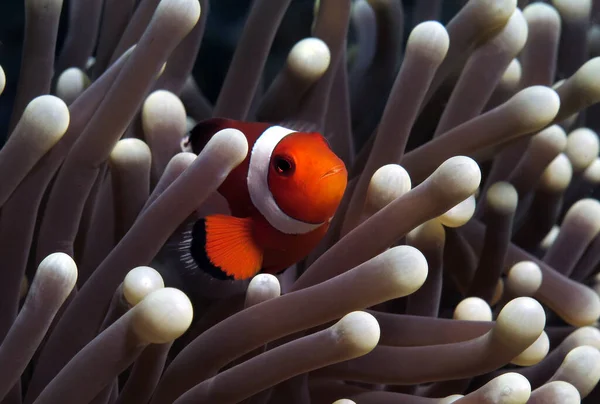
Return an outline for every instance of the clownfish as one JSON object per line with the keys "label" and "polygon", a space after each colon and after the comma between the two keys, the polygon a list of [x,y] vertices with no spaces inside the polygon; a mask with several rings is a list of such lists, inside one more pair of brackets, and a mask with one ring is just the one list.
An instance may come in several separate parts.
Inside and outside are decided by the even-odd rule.
{"label": "clownfish", "polygon": [[259,272],[279,273],[304,258],[314,249],[325,234],[343,196],[347,183],[347,171],[344,163],[331,149],[325,137],[318,132],[302,131],[268,123],[245,122],[219,118],[214,118],[199,123],[191,130],[185,141],[186,148],[198,154],[215,134],[223,129],[232,128],[240,131],[247,137],[249,152],[245,160],[232,171],[217,190],[226,200],[232,215],[216,214],[207,216],[196,221],[189,232],[189,239],[186,245],[189,250],[188,261],[193,260],[194,266],[215,278],[225,280],[240,280],[250,278]]}

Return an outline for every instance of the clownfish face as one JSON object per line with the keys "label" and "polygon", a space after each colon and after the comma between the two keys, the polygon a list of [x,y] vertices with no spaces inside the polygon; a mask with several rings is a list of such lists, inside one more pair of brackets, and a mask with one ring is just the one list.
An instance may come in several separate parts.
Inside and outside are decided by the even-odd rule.
{"label": "clownfish face", "polygon": [[340,203],[347,184],[347,171],[343,162],[333,152],[322,135],[318,133],[311,133],[295,132],[282,139],[272,151],[268,175],[268,185],[274,200],[284,213],[301,222],[316,224],[327,222],[332,218]]}

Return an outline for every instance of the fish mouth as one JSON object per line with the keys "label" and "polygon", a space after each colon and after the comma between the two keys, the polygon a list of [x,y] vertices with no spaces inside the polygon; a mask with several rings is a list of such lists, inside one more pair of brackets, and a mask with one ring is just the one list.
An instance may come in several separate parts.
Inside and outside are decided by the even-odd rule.
{"label": "fish mouth", "polygon": [[343,171],[346,168],[342,165],[339,165],[334,167],[321,176],[320,180],[321,179],[337,174]]}

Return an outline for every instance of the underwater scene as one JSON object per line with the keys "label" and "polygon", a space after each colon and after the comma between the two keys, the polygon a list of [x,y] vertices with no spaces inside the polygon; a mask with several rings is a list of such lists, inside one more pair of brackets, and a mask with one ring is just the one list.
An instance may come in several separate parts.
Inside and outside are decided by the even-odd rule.
{"label": "underwater scene", "polygon": [[3,0],[0,11],[0,404],[553,404],[600,404],[600,0]]}

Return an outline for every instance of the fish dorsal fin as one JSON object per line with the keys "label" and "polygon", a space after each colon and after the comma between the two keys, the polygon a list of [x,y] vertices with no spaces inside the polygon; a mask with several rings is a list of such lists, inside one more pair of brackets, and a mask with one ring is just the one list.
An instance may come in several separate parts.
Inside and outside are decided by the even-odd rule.
{"label": "fish dorsal fin", "polygon": [[263,259],[263,251],[256,243],[253,237],[252,218],[240,218],[224,215],[211,215],[195,223],[192,235],[192,255],[199,267],[219,279],[231,279],[238,280],[250,278],[261,270]]}
{"label": "fish dorsal fin", "polygon": [[313,122],[298,120],[285,120],[278,124],[281,126],[293,130],[297,132],[312,133],[318,133],[322,135],[326,142],[331,149],[331,141],[335,134],[330,131],[325,135],[324,130],[319,124]]}
{"label": "fish dorsal fin", "polygon": [[188,138],[189,145],[191,146],[191,151],[197,154],[201,152],[211,138],[219,131],[226,128],[237,128],[237,121],[224,118],[211,118],[197,123],[190,132]]}
{"label": "fish dorsal fin", "polygon": [[301,120],[285,120],[281,122],[280,121],[279,125],[286,128],[291,129],[298,132],[315,132],[322,133],[323,130],[319,124],[313,122]]}

